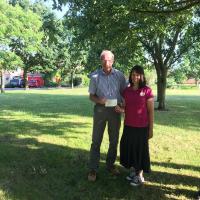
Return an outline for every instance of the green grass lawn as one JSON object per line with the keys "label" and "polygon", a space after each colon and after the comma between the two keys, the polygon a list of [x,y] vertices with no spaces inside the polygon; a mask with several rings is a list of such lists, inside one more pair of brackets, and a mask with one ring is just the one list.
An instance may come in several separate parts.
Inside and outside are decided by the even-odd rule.
{"label": "green grass lawn", "polygon": [[146,182],[144,186],[135,188],[129,185],[125,178],[128,172],[119,165],[119,156],[116,163],[121,171],[121,175],[116,178],[111,176],[105,169],[105,162],[108,145],[108,137],[106,131],[101,148],[101,158],[98,179],[94,184],[87,181],[87,164],[91,139],[93,104],[88,100],[87,88],[82,89],[61,89],[17,91],[6,91],[6,94],[0,95],[0,200],[94,200],[160,200],[168,199],[172,200],[187,199],[193,199],[200,185],[200,90],[196,89],[186,90],[181,89],[167,90],[167,98],[166,103],[169,111],[156,111],[155,116],[155,122],[154,137],[150,142],[150,147],[152,166],[152,173],[146,175]]}

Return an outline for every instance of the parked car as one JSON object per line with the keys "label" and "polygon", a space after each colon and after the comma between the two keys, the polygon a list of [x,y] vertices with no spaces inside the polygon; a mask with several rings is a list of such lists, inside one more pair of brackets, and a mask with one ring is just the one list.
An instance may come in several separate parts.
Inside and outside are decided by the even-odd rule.
{"label": "parked car", "polygon": [[36,80],[32,79],[28,81],[28,86],[31,87],[39,87],[39,82]]}
{"label": "parked car", "polygon": [[10,87],[22,87],[20,88],[24,87],[24,81],[21,77],[17,76],[15,78],[14,76],[12,80],[10,80]]}

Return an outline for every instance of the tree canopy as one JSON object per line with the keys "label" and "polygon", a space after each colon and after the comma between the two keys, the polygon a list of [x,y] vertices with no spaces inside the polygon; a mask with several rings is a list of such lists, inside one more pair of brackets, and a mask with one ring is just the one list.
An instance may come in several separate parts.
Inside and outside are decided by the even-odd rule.
{"label": "tree canopy", "polygon": [[[125,3],[132,7],[131,11],[133,12],[147,14],[168,14],[166,15],[176,14],[180,12],[188,10],[192,8],[200,5],[200,0],[182,0],[178,1],[168,0],[163,0],[159,1],[155,0],[142,1],[138,0],[133,0],[135,1],[120,1],[120,3]],[[75,7],[83,6],[87,4],[85,1],[67,0],[62,0],[56,1],[58,0],[52,0],[54,9],[57,9],[62,10],[62,6],[67,4],[77,6]],[[94,0],[93,3],[96,4],[101,3]],[[108,1],[102,1],[103,5],[104,4],[108,3]]]}
{"label": "tree canopy", "polygon": [[[28,60],[36,54],[42,38],[43,34],[41,28],[42,23],[39,16],[28,9],[26,10],[21,7],[22,6],[16,5],[14,7],[5,1],[1,1],[0,4],[0,43],[1,47],[0,51],[5,52],[1,53],[1,57],[2,63],[7,59],[8,55],[12,55],[12,58],[15,55],[16,58],[20,58],[23,63],[20,67],[27,68],[28,64],[27,60]],[[8,65],[1,65],[0,68],[3,70],[10,70],[12,65],[6,64]],[[16,65],[15,68],[16,68],[20,65]],[[3,71],[1,72],[2,76],[3,76]],[[3,86],[3,84],[0,85]]]}
{"label": "tree canopy", "polygon": [[[66,20],[69,28],[75,29],[76,40],[89,47],[94,59],[94,54],[98,55],[102,49],[111,49],[115,54],[117,58],[117,62],[125,67],[124,68],[125,73],[133,63],[146,63],[146,65],[151,65],[155,67],[157,75],[157,95],[159,103],[158,109],[165,109],[165,97],[166,81],[168,70],[182,58],[182,57],[199,40],[199,36],[195,36],[194,31],[197,26],[193,19],[194,15],[195,7],[200,1],[181,1],[177,2],[171,1],[143,1],[123,1],[119,0],[115,1],[85,1],[87,0],[77,1],[70,0],[64,2],[69,4],[69,9],[66,15]],[[172,14],[166,15],[167,12]],[[139,12],[143,10],[144,12]]]}

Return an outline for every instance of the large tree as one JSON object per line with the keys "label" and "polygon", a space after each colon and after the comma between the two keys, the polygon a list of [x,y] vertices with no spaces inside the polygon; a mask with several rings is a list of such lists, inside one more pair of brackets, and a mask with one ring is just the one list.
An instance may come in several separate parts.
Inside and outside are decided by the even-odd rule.
{"label": "large tree", "polygon": [[22,18],[25,18],[25,14],[19,6],[16,6],[16,8],[14,8],[5,1],[0,1],[0,61],[1,81],[1,92],[4,92],[4,81],[3,83],[4,77],[3,77],[5,69],[6,70],[12,70],[19,66],[23,66],[21,60],[15,53],[11,52],[10,48],[9,47],[10,44],[12,39],[19,37],[23,37],[24,35],[24,31],[23,33],[24,27],[28,25],[24,23],[23,22]]}
{"label": "large tree", "polygon": [[[167,18],[163,16],[159,16],[159,18],[153,17],[146,19],[146,22],[140,21],[139,25],[143,25],[142,28],[140,26],[138,32],[134,30],[138,28],[138,24],[133,26],[134,31],[138,39],[141,43],[146,55],[150,62],[152,62],[156,70],[157,76],[157,99],[159,103],[158,109],[165,109],[165,95],[167,80],[167,76],[169,69],[173,68],[191,48],[194,48],[194,45],[198,42],[199,38],[193,34],[194,26],[192,19],[192,13],[182,13],[182,15],[175,16],[172,18]],[[152,25],[153,22],[156,25]]]}
{"label": "large tree", "polygon": [[107,48],[112,49],[117,56],[118,60],[121,64],[126,63],[134,58],[139,58],[135,60],[141,60],[141,53],[143,50],[143,58],[144,58],[155,67],[157,74],[157,97],[159,102],[158,109],[163,110],[165,109],[165,101],[166,79],[168,71],[196,42],[198,40],[197,36],[192,35],[192,30],[194,30],[195,23],[192,21],[193,13],[193,9],[188,9],[190,8],[198,3],[197,1],[182,1],[174,3],[167,1],[160,1],[160,3],[156,3],[157,1],[103,1],[98,2],[94,1],[89,1],[83,0],[78,2],[74,0],[67,1],[70,8],[66,16],[69,26],[73,28],[76,27],[76,38],[80,41],[87,41],[93,52],[97,52],[103,48]]}
{"label": "large tree", "polygon": [[31,71],[33,67],[38,65],[39,63],[40,65],[40,60],[38,56],[41,45],[41,43],[43,36],[43,31],[41,30],[42,24],[42,22],[40,16],[29,9],[28,5],[24,8],[20,7],[16,4],[14,8],[18,7],[19,10],[20,8],[20,15],[21,13],[20,21],[23,25],[23,27],[21,30],[22,34],[11,39],[11,41],[9,45],[13,52],[14,52],[20,57],[24,64],[23,66],[25,87],[26,88],[28,87],[28,83],[27,74]]}
{"label": "large tree", "polygon": [[[83,65],[86,58],[86,51],[84,51],[82,47],[73,40],[74,34],[73,30],[69,31],[65,25],[67,21],[60,19],[59,21],[57,18],[52,12],[45,12],[42,16],[43,21],[43,25],[42,27],[44,31],[45,35],[45,37],[42,43],[46,43],[45,48],[51,50],[52,54],[51,60],[47,59],[50,61],[52,67],[49,67],[48,73],[47,75],[49,76],[57,74],[60,78],[60,82],[64,80],[67,76],[70,76],[71,82],[71,86],[73,89],[73,85],[75,74],[80,73],[84,66]],[[42,56],[45,57],[47,56]]]}
{"label": "large tree", "polygon": [[[132,11],[137,13],[160,14],[172,14],[184,11],[189,9],[200,5],[200,0],[181,0],[177,1],[171,0],[163,0],[159,1],[155,0],[142,1],[141,3],[141,0],[135,0],[131,3],[134,4],[134,7],[132,7]],[[76,7],[79,6],[83,5],[84,3],[83,1],[79,1],[79,2],[72,0],[52,0],[52,4],[54,9],[62,10],[62,6],[65,5],[75,4]],[[100,2],[94,1],[92,2],[95,4],[99,3]],[[21,1],[19,0],[12,0],[15,1]],[[102,2],[105,3],[107,3],[107,1]]]}
{"label": "large tree", "polygon": [[23,64],[21,60],[15,53],[8,51],[0,51],[0,76],[1,84],[0,82],[1,88],[1,93],[4,93],[5,92],[4,87],[5,89],[4,78],[4,73],[5,69],[8,70],[8,69],[11,70],[15,70],[16,68],[16,66],[22,66]]}

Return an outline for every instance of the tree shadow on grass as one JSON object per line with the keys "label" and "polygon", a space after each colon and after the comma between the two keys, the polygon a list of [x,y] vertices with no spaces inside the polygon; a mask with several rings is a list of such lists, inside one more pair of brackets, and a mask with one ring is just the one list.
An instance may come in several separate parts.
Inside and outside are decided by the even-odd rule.
{"label": "tree shadow on grass", "polygon": [[195,192],[193,192],[185,188],[192,187],[199,187],[200,183],[200,179],[198,177],[194,177],[186,175],[176,174],[172,174],[167,172],[153,171],[151,171],[153,172],[149,175],[148,180],[151,183],[156,183],[157,187],[161,187],[162,190],[165,191],[165,194],[171,196],[169,195],[178,196],[183,196],[187,198],[188,199],[193,199],[195,196]]}
{"label": "tree shadow on grass", "polygon": [[185,112],[180,112],[175,109],[174,111],[162,112],[156,111],[155,114],[155,124],[167,126],[172,127],[182,128],[188,130],[196,131],[200,131],[199,120],[200,122],[200,111],[188,110],[185,109]]}
{"label": "tree shadow on grass", "polygon": [[[15,112],[25,112],[28,114],[44,118],[44,119],[53,118],[62,118],[66,116],[73,116],[75,115],[85,117],[92,117],[93,102],[92,104],[87,95],[67,95],[66,91],[66,95],[62,94],[49,94],[21,93],[9,93],[1,97],[1,106],[0,110],[4,111],[10,115]],[[200,112],[199,101],[200,97],[196,96],[183,96],[169,96],[169,104],[170,110],[167,112],[155,112],[155,124],[174,127],[177,127],[190,130],[200,131],[199,121],[200,119]],[[193,98],[196,101],[192,101]]]}
{"label": "tree shadow on grass", "polygon": [[188,185],[190,182],[193,186],[198,181],[197,178],[180,175],[176,175],[174,179],[170,179],[171,174],[153,171],[151,176],[147,177],[153,183],[157,183],[156,185],[147,185],[137,188],[131,187],[124,177],[126,176],[126,170],[120,167],[122,174],[117,178],[110,175],[105,168],[105,154],[102,154],[101,159],[97,182],[93,183],[87,181],[87,174],[88,170],[87,165],[89,152],[85,150],[77,148],[71,148],[67,146],[61,146],[53,144],[39,142],[35,139],[31,138],[26,138],[20,139],[13,135],[0,135],[0,188],[3,192],[5,199],[36,200],[34,199],[71,200],[105,200],[103,199],[112,200],[127,200],[132,199],[139,200],[146,199],[150,200],[161,199],[161,200],[174,199],[166,195],[183,195],[191,200],[193,193],[185,189],[173,189],[167,186],[159,186],[158,183],[163,182],[165,184],[179,184]]}
{"label": "tree shadow on grass", "polygon": [[[9,93],[1,97],[1,106],[0,110],[4,111],[10,115],[15,112],[25,112],[28,114],[44,118],[62,118],[66,116],[73,116],[75,115],[85,117],[92,117],[93,110],[93,103],[89,100],[88,95],[67,95],[66,91],[66,95],[62,94],[49,94],[21,93]],[[199,96],[183,96],[169,96],[169,108],[170,108],[168,112],[163,112],[155,111],[155,124],[174,127],[177,127],[189,130],[200,131],[199,121],[200,117]]]}
{"label": "tree shadow on grass", "polygon": [[178,164],[169,162],[167,163],[163,162],[159,163],[161,162],[155,162],[155,161],[150,163],[153,165],[161,166],[167,168],[171,168],[179,170],[180,169],[184,169],[194,171],[200,172],[200,166],[194,166],[183,164]]}
{"label": "tree shadow on grass", "polygon": [[169,95],[167,99],[167,103],[169,108],[169,111],[164,112],[160,111],[156,111],[155,114],[155,123],[159,125],[163,125],[173,127],[177,127],[189,130],[200,131],[199,120],[200,122],[200,103],[199,105],[200,100],[200,96],[196,96],[188,95],[187,96],[181,95]]}
{"label": "tree shadow on grass", "polygon": [[9,93],[11,94],[6,94],[6,96],[2,96],[1,101],[1,110],[5,110],[11,113],[14,112],[24,112],[29,113],[33,115],[50,118],[48,117],[57,117],[62,116],[67,114],[70,115],[77,115],[81,116],[90,117],[92,116],[92,104],[88,97],[88,95],[73,95],[45,94],[34,94],[30,93],[26,94],[27,93],[23,94]]}
{"label": "tree shadow on grass", "polygon": [[46,135],[65,135],[63,136],[67,137],[70,135],[76,136],[78,134],[85,134],[84,130],[87,130],[87,127],[90,127],[90,123],[82,122],[74,122],[68,121],[62,122],[56,121],[56,120],[51,123],[48,121],[40,120],[42,121],[32,121],[23,119],[21,120],[9,119],[5,119],[0,116],[0,120],[1,132],[4,134],[13,134],[17,135],[18,134],[23,134],[33,136]]}

